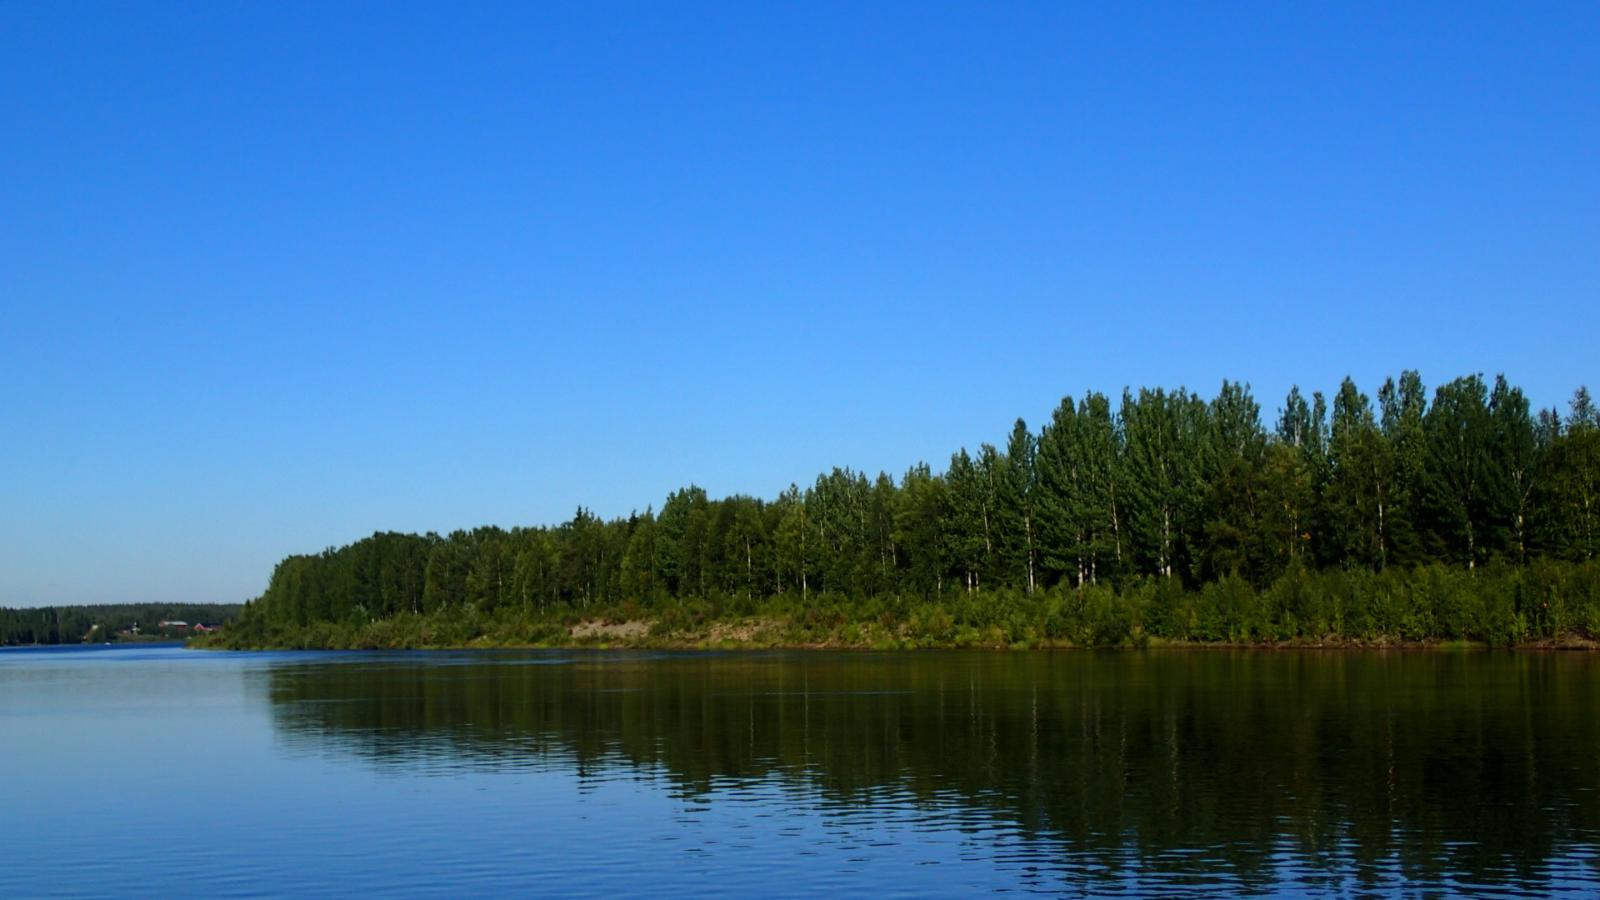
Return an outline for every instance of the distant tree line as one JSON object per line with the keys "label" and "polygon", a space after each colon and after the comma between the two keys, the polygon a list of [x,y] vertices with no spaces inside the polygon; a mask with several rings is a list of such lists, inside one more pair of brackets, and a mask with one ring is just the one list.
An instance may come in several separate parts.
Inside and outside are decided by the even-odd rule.
{"label": "distant tree line", "polygon": [[715,500],[693,485],[671,493],[660,508],[604,521],[581,506],[571,520],[553,527],[481,528],[444,535],[380,533],[340,548],[284,559],[246,615],[262,626],[369,620],[471,607],[476,612],[534,612],[630,601],[648,607],[694,599],[863,598],[896,595],[932,600],[1007,591],[1023,594],[1165,585],[1192,591],[1224,580],[1264,591],[1288,573],[1327,571],[1382,573],[1440,565],[1465,571],[1522,566],[1538,560],[1584,563],[1600,552],[1600,418],[1586,388],[1577,390],[1566,413],[1532,410],[1523,392],[1503,378],[1461,377],[1436,388],[1430,403],[1416,371],[1384,382],[1374,401],[1347,378],[1332,397],[1291,389],[1269,429],[1247,385],[1225,381],[1210,401],[1184,389],[1124,391],[1118,404],[1099,392],[1063,400],[1039,431],[1019,420],[1002,443],[956,452],[942,474],[918,463],[898,478],[837,468],[770,500],[740,495]]}
{"label": "distant tree line", "polygon": [[97,605],[26,608],[0,608],[0,645],[64,644],[115,641],[121,633],[137,625],[146,634],[155,634],[161,621],[183,621],[193,625],[199,623],[214,626],[228,623],[237,617],[243,608],[237,604],[106,604]]}

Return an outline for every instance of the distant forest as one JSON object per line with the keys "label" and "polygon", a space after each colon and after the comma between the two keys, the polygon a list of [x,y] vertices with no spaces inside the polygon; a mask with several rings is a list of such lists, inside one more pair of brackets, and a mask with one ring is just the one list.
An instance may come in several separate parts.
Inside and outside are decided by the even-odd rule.
{"label": "distant forest", "polygon": [[717,614],[749,612],[775,600],[791,611],[821,606],[904,616],[1013,604],[1029,622],[1011,632],[1110,641],[1141,633],[1181,639],[1258,640],[1326,635],[1426,637],[1600,635],[1600,418],[1586,388],[1577,389],[1566,412],[1532,410],[1523,392],[1502,378],[1458,377],[1428,395],[1417,372],[1407,371],[1379,387],[1375,402],[1347,378],[1331,397],[1291,390],[1268,428],[1247,385],[1225,381],[1211,400],[1182,389],[1124,391],[1118,403],[1100,393],[1065,399],[1037,432],[1020,420],[1001,442],[955,453],[942,473],[919,463],[897,478],[837,468],[769,499],[738,495],[715,500],[693,484],[670,494],[660,508],[604,521],[582,507],[563,525],[419,535],[380,532],[347,546],[282,560],[263,595],[246,609],[245,626],[258,636],[327,622],[359,624],[397,616],[528,615],[617,604],[658,611],[695,601],[715,604]]}
{"label": "distant forest", "polygon": [[200,604],[178,605],[144,604],[109,604],[98,605],[46,607],[17,609],[0,607],[0,645],[64,644],[117,641],[121,632],[137,624],[146,636],[159,634],[158,623],[165,621],[184,621],[190,625],[201,624],[214,627],[232,621],[242,610],[242,605]]}

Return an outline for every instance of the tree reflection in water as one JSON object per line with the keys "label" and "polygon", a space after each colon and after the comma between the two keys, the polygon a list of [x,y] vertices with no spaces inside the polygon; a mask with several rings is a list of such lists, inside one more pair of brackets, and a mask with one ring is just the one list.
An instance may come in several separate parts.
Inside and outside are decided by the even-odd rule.
{"label": "tree reflection in water", "polygon": [[1595,659],[1587,654],[1215,651],[1121,653],[632,653],[382,654],[340,662],[275,667],[262,673],[278,732],[292,746],[420,773],[532,767],[591,773],[622,767],[668,778],[682,791],[715,802],[719,788],[755,782],[783,785],[801,801],[851,809],[886,802],[1012,824],[1036,847],[1093,860],[1111,877],[1132,867],[1230,876],[1248,885],[1270,884],[1286,854],[1302,867],[1326,868],[1330,884],[1404,878],[1412,882],[1535,885],[1556,877],[1596,885],[1590,854],[1600,830],[1600,752]]}

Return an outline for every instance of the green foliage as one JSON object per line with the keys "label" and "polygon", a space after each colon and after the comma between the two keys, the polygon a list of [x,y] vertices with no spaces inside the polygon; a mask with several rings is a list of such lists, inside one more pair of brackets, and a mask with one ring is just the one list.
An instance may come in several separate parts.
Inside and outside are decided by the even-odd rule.
{"label": "green foliage", "polygon": [[[139,627],[138,638],[168,637],[179,638],[190,636],[193,625],[219,626],[235,620],[244,608],[236,604],[109,604],[11,609],[0,607],[0,645],[100,643],[133,639],[132,628]],[[182,621],[190,627],[161,629],[162,621]]]}
{"label": "green foliage", "polygon": [[716,624],[754,617],[775,622],[773,640],[854,645],[1107,645],[1146,640],[1275,641],[1468,639],[1502,643],[1595,635],[1600,627],[1592,569],[1600,541],[1600,417],[1581,388],[1565,418],[1550,410],[1533,416],[1522,393],[1505,380],[1468,376],[1440,386],[1431,406],[1415,371],[1383,383],[1376,405],[1347,378],[1332,398],[1291,390],[1269,435],[1248,386],[1226,380],[1210,402],[1185,389],[1125,391],[1118,411],[1101,393],[1063,400],[1037,435],[1019,419],[1002,442],[956,451],[943,474],[918,463],[899,479],[838,467],[769,501],[744,495],[715,499],[693,485],[670,494],[659,510],[605,521],[584,507],[557,526],[414,535],[379,533],[348,546],[285,559],[233,632],[240,643],[389,646],[566,640],[548,624],[572,615],[592,619],[630,606],[629,617],[652,620],[658,637],[723,635]]}

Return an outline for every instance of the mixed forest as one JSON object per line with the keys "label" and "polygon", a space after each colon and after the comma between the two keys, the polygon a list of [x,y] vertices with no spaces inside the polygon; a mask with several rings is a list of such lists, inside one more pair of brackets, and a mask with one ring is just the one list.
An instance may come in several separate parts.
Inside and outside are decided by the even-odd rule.
{"label": "mixed forest", "polygon": [[[185,637],[193,625],[202,624],[213,627],[224,625],[235,618],[242,610],[238,604],[103,604],[23,608],[0,608],[0,645],[49,645]],[[188,626],[181,629],[160,627],[163,622],[182,621]]]}
{"label": "mixed forest", "polygon": [[838,468],[771,497],[713,497],[692,485],[671,493],[660,507],[605,521],[582,507],[561,525],[419,535],[382,533],[321,553],[288,557],[224,639],[238,646],[388,646],[562,642],[578,618],[652,621],[654,635],[718,635],[712,624],[744,618],[781,624],[765,636],[775,642],[900,646],[1122,644],[1149,641],[1388,641],[1467,640],[1507,643],[1600,639],[1600,418],[1586,389],[1578,389],[1566,410],[1533,410],[1523,392],[1503,378],[1460,377],[1427,392],[1418,373],[1406,371],[1368,396],[1347,378],[1331,396],[1291,391],[1268,424],[1247,385],[1225,381],[1210,400],[1181,388],[1066,397],[1037,431],[1020,421],[999,441],[956,452],[942,472],[920,463],[897,477]]}

